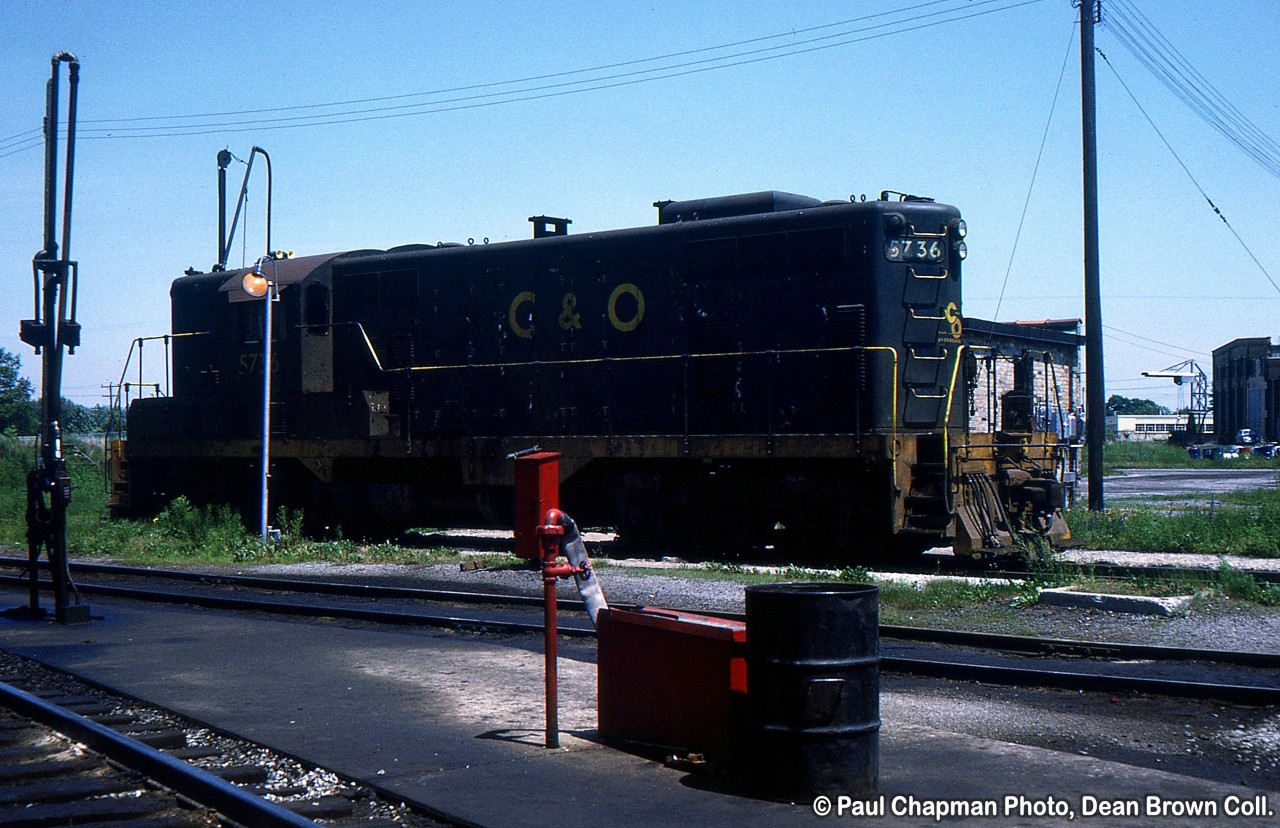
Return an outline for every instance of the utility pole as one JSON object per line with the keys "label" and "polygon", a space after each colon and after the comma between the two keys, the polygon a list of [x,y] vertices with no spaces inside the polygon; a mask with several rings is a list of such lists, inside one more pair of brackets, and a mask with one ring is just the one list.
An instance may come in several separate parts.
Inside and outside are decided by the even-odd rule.
{"label": "utility pole", "polygon": [[1086,355],[1086,425],[1088,509],[1101,512],[1104,508],[1103,477],[1103,457],[1106,419],[1099,265],[1097,178],[1095,75],[1094,66],[1094,26],[1101,18],[1101,0],[1080,0],[1081,46],[1081,97],[1082,109],[1084,276]]}

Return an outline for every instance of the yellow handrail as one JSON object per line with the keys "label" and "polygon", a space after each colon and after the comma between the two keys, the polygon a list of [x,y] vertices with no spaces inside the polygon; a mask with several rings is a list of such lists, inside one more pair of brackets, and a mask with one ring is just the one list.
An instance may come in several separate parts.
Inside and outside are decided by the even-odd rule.
{"label": "yellow handrail", "polygon": [[[962,345],[956,351],[956,357],[948,390],[947,401],[943,425],[943,457],[949,475],[951,465],[949,449],[950,419],[956,383],[963,354],[968,346]],[[948,484],[947,489],[949,497],[951,493],[951,488]],[[948,503],[949,509],[952,504]]]}
{"label": "yellow handrail", "polygon": [[892,402],[891,417],[891,458],[892,480],[893,485],[896,491],[898,480],[897,471],[898,439],[897,435],[898,411],[898,389],[899,355],[897,349],[891,346],[864,346],[862,350],[871,351],[885,351],[890,353],[892,357],[892,389],[891,398]]}

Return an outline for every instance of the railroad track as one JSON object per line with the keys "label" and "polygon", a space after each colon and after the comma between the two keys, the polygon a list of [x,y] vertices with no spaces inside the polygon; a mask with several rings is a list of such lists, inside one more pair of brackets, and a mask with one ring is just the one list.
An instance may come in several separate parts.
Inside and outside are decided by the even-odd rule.
{"label": "railroad track", "polygon": [[383,802],[371,791],[251,744],[213,733],[174,714],[115,695],[16,656],[0,653],[0,825],[16,828],[108,823],[118,827],[181,828],[235,824],[265,828],[314,828],[317,824],[338,828],[442,825],[401,805]]}
{"label": "railroad track", "polygon": [[[216,826],[216,816],[185,801],[174,791],[164,789],[140,773],[125,770],[54,729],[6,707],[0,710],[0,756],[4,757],[0,775],[4,782],[0,789],[0,824],[11,826],[37,826],[95,821],[116,821],[165,826]],[[0,698],[19,706],[32,701],[11,685],[0,684]]]}
{"label": "railroad track", "polygon": [[[1082,563],[1067,561],[1055,561],[1052,565],[1057,572],[1102,580],[1137,580],[1158,583],[1179,583],[1214,582],[1219,572],[1217,568],[1193,566],[1151,565],[1147,566],[1125,565],[1103,562]],[[1006,565],[975,562],[938,556],[926,566],[908,567],[903,570],[912,574],[940,574],[973,576],[1012,580],[1034,579],[1043,575],[1021,565]],[[1261,585],[1280,584],[1280,571],[1260,570],[1243,570],[1244,574],[1251,576]]]}
{"label": "railroad track", "polygon": [[[1215,568],[1160,565],[1147,566],[1059,561],[1052,565],[1064,575],[1077,575],[1101,580],[1137,580],[1158,583],[1190,583],[1215,581],[1219,570]],[[952,575],[1016,581],[1034,579],[1043,575],[1021,565],[1006,565],[938,555],[922,565],[897,567],[894,572],[915,575]],[[161,569],[146,569],[105,564],[71,563],[72,573],[138,575],[149,573],[174,580],[205,581],[221,576]],[[488,549],[505,552],[510,550],[511,539],[493,538],[456,538],[452,536],[432,535],[433,539],[443,538],[444,542],[432,544],[455,548]],[[1242,570],[1261,585],[1280,584],[1280,570]],[[26,559],[0,556],[0,568],[26,568]],[[240,581],[226,581],[251,586],[253,581],[268,581],[273,580],[239,575]],[[627,567],[624,559],[614,562],[616,566]],[[456,599],[463,602],[471,600],[463,596]],[[319,585],[317,593],[325,588]]]}
{"label": "railroad track", "polygon": [[[1216,567],[1192,566],[1115,564],[1106,562],[1084,563],[1069,561],[1054,561],[1053,569],[1068,575],[1075,574],[1104,580],[1115,579],[1136,579],[1154,582],[1176,582],[1183,583],[1214,579],[1219,571]],[[993,561],[943,555],[926,555],[920,564],[895,566],[895,571],[907,574],[932,575],[941,574],[1015,580],[1031,579],[1042,575],[1029,568],[1014,556]],[[509,552],[512,545],[511,536],[475,535],[436,531],[419,535],[412,534],[400,539],[405,545],[419,547],[439,547],[458,550]],[[663,555],[665,551],[630,541],[596,539],[587,544],[594,550],[622,553],[615,563],[625,567],[627,555]],[[1246,570],[1259,584],[1280,584],[1280,571]],[[747,557],[762,558],[765,554],[756,549],[747,553]]]}
{"label": "railroad track", "polygon": [[[956,680],[1116,693],[1132,692],[1256,705],[1280,705],[1280,654],[1223,651],[1013,636],[883,625],[881,670]],[[97,564],[75,564],[73,573],[148,581],[167,580],[180,586],[168,590],[82,582],[77,587],[84,594],[203,606],[209,608],[335,618],[386,624],[425,626],[516,634],[541,633],[541,598],[533,595],[480,593],[468,591],[408,588],[145,569]],[[561,600],[560,607],[568,612],[558,625],[561,636],[587,638],[595,635],[577,600]],[[210,594],[210,586],[234,588],[236,597]],[[25,577],[0,577],[0,583],[24,587]],[[0,566],[26,565],[26,561],[0,558]],[[331,600],[319,604],[310,598],[322,595]]]}

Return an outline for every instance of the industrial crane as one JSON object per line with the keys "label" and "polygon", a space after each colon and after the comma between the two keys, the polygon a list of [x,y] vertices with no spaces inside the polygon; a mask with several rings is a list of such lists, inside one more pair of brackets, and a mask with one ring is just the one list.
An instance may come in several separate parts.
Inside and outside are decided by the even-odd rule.
{"label": "industrial crane", "polygon": [[1187,360],[1159,371],[1142,372],[1144,377],[1171,378],[1175,384],[1181,386],[1189,380],[1191,388],[1190,395],[1189,415],[1185,440],[1194,443],[1204,431],[1204,424],[1209,408],[1209,396],[1207,376],[1194,360]]}

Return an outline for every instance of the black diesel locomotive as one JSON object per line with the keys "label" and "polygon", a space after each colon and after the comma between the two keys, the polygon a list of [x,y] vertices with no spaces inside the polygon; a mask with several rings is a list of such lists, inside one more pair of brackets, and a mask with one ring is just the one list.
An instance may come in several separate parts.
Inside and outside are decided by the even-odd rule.
{"label": "black diesel locomotive", "polygon": [[[952,542],[961,554],[1008,548],[1020,534],[1064,535],[1055,437],[1042,434],[970,434],[966,425],[972,391],[960,309],[965,226],[956,208],[913,196],[830,203],[777,191],[659,204],[657,226],[569,236],[567,220],[534,216],[534,239],[498,244],[417,246],[280,260],[266,265],[280,292],[273,314],[272,505],[301,509],[309,525],[339,527],[347,535],[488,520],[510,526],[513,466],[507,455],[535,445],[562,453],[562,501],[582,524],[615,526],[626,540],[787,546],[790,554],[854,560],[861,552],[902,554]],[[173,396],[136,400],[129,411],[124,507],[135,512],[154,510],[181,493],[196,502],[229,501],[256,517],[261,423],[263,301],[244,292],[241,271],[189,273],[172,284]]]}

